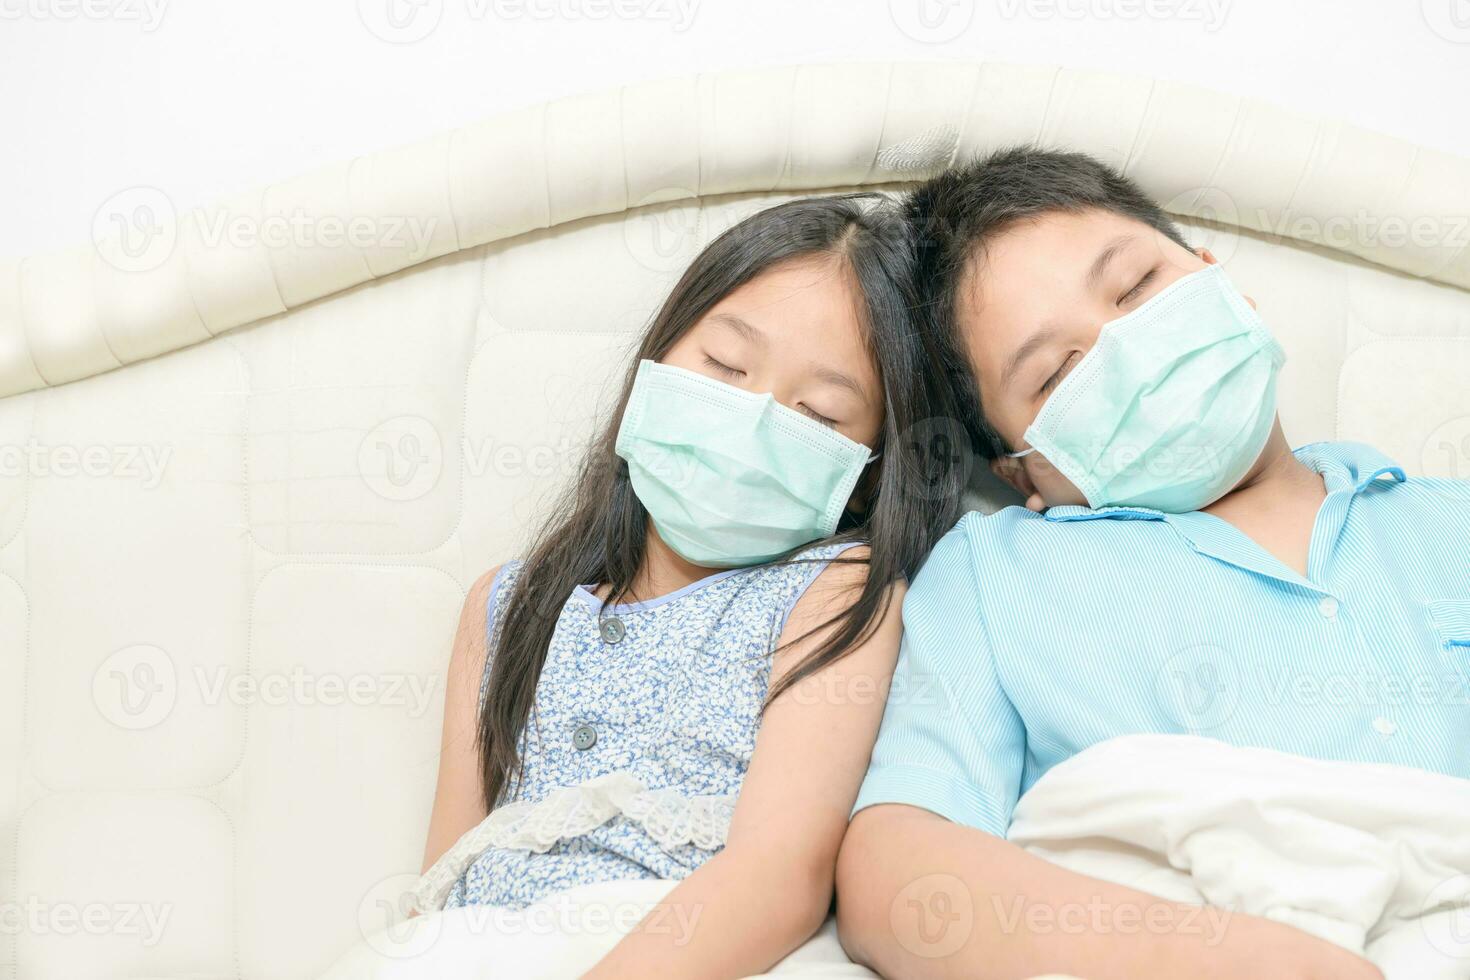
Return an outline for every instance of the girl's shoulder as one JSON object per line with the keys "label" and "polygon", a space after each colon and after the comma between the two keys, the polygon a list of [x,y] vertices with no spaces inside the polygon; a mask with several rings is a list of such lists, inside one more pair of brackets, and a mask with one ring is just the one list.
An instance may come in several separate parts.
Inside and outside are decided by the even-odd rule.
{"label": "girl's shoulder", "polygon": [[800,553],[804,555],[810,553],[813,557],[828,558],[834,557],[840,554],[850,558],[865,556],[870,549],[868,542],[860,540],[848,540],[817,545],[814,545]]}
{"label": "girl's shoulder", "polygon": [[866,574],[866,565],[847,562],[834,566],[831,560],[835,558],[864,559],[870,547],[864,541],[842,541],[813,545],[792,554],[790,562],[759,566],[750,570],[763,582],[762,592],[789,616],[792,608],[824,572],[831,568],[840,567],[846,572],[850,569],[859,580]]}
{"label": "girl's shoulder", "polygon": [[499,566],[495,574],[492,586],[492,591],[513,584],[524,566],[524,559],[516,557],[507,560]]}
{"label": "girl's shoulder", "polygon": [[797,569],[808,569],[808,576],[814,576],[828,567],[831,559],[839,557],[849,560],[865,560],[870,549],[867,542],[850,540],[813,545],[795,553],[792,557],[801,561],[790,566]]}
{"label": "girl's shoulder", "polygon": [[524,560],[520,558],[510,558],[494,570],[485,604],[487,623],[493,625],[506,604],[524,565]]}

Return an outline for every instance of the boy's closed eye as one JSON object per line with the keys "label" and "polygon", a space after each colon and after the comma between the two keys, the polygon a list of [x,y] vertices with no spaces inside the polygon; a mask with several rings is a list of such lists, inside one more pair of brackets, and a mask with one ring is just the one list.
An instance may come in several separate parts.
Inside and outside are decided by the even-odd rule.
{"label": "boy's closed eye", "polygon": [[1063,361],[1052,374],[1045,379],[1038,392],[1039,396],[1046,395],[1057,386],[1083,356],[1082,351],[1074,350],[1067,354]]}
{"label": "boy's closed eye", "polygon": [[1142,275],[1130,289],[1118,297],[1116,305],[1122,307],[1142,297],[1146,288],[1158,278],[1159,266],[1154,266]]}
{"label": "boy's closed eye", "polygon": [[[1158,278],[1160,268],[1156,265],[1147,270],[1135,280],[1133,285],[1116,298],[1115,305],[1120,308],[1135,304],[1145,297],[1150,287]],[[1067,376],[1084,354],[1081,350],[1072,350],[1066,354],[1054,371],[1044,379],[1037,393],[1038,396],[1048,395]]]}

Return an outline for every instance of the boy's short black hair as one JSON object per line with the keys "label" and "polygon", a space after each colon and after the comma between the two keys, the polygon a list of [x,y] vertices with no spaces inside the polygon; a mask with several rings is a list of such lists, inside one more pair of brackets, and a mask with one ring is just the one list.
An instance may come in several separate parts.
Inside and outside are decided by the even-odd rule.
{"label": "boy's short black hair", "polygon": [[1173,220],[1129,178],[1089,155],[1023,145],[1004,148],[948,170],[916,186],[904,199],[905,213],[917,235],[916,276],[924,328],[932,330],[945,353],[941,362],[966,413],[972,417],[963,420],[976,451],[989,460],[1005,452],[1003,441],[983,416],[980,394],[955,315],[959,287],[971,259],[982,254],[986,244],[1015,223],[1053,211],[1078,212],[1097,208],[1118,214],[1154,228],[1185,248],[1189,247]]}

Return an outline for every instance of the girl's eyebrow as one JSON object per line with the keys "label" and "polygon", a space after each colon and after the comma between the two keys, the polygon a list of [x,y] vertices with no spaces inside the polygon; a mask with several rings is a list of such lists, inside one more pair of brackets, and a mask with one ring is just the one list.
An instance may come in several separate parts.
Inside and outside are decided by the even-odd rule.
{"label": "girl's eyebrow", "polygon": [[731,329],[748,342],[764,346],[767,338],[762,332],[740,317],[730,313],[721,313],[715,315],[711,318],[712,322],[720,324]]}
{"label": "girl's eyebrow", "polygon": [[827,366],[813,364],[812,366],[815,376],[819,379],[833,385],[851,390],[862,401],[864,405],[868,404],[869,399],[859,383],[848,374]]}

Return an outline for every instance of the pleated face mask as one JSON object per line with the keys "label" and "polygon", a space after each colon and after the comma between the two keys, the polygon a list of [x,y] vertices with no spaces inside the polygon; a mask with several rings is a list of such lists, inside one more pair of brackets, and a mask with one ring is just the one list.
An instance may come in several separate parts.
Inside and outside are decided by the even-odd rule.
{"label": "pleated face mask", "polygon": [[867,447],[776,401],[771,393],[754,394],[693,371],[645,359],[640,362],[615,443],[615,453],[627,462],[632,486],[664,542],[687,561],[702,566],[741,567],[765,562],[798,546],[832,534],[865,464],[876,458]]}
{"label": "pleated face mask", "polygon": [[1176,514],[1199,510],[1232,490],[1262,453],[1275,419],[1277,374],[1285,359],[1283,350],[1251,306],[1215,264],[1178,279],[1134,311],[1104,325],[1094,346],[1059,384],[1023,435],[1031,448],[1006,455],[1020,457],[1036,451],[1077,487],[1092,507],[1139,506]]}

